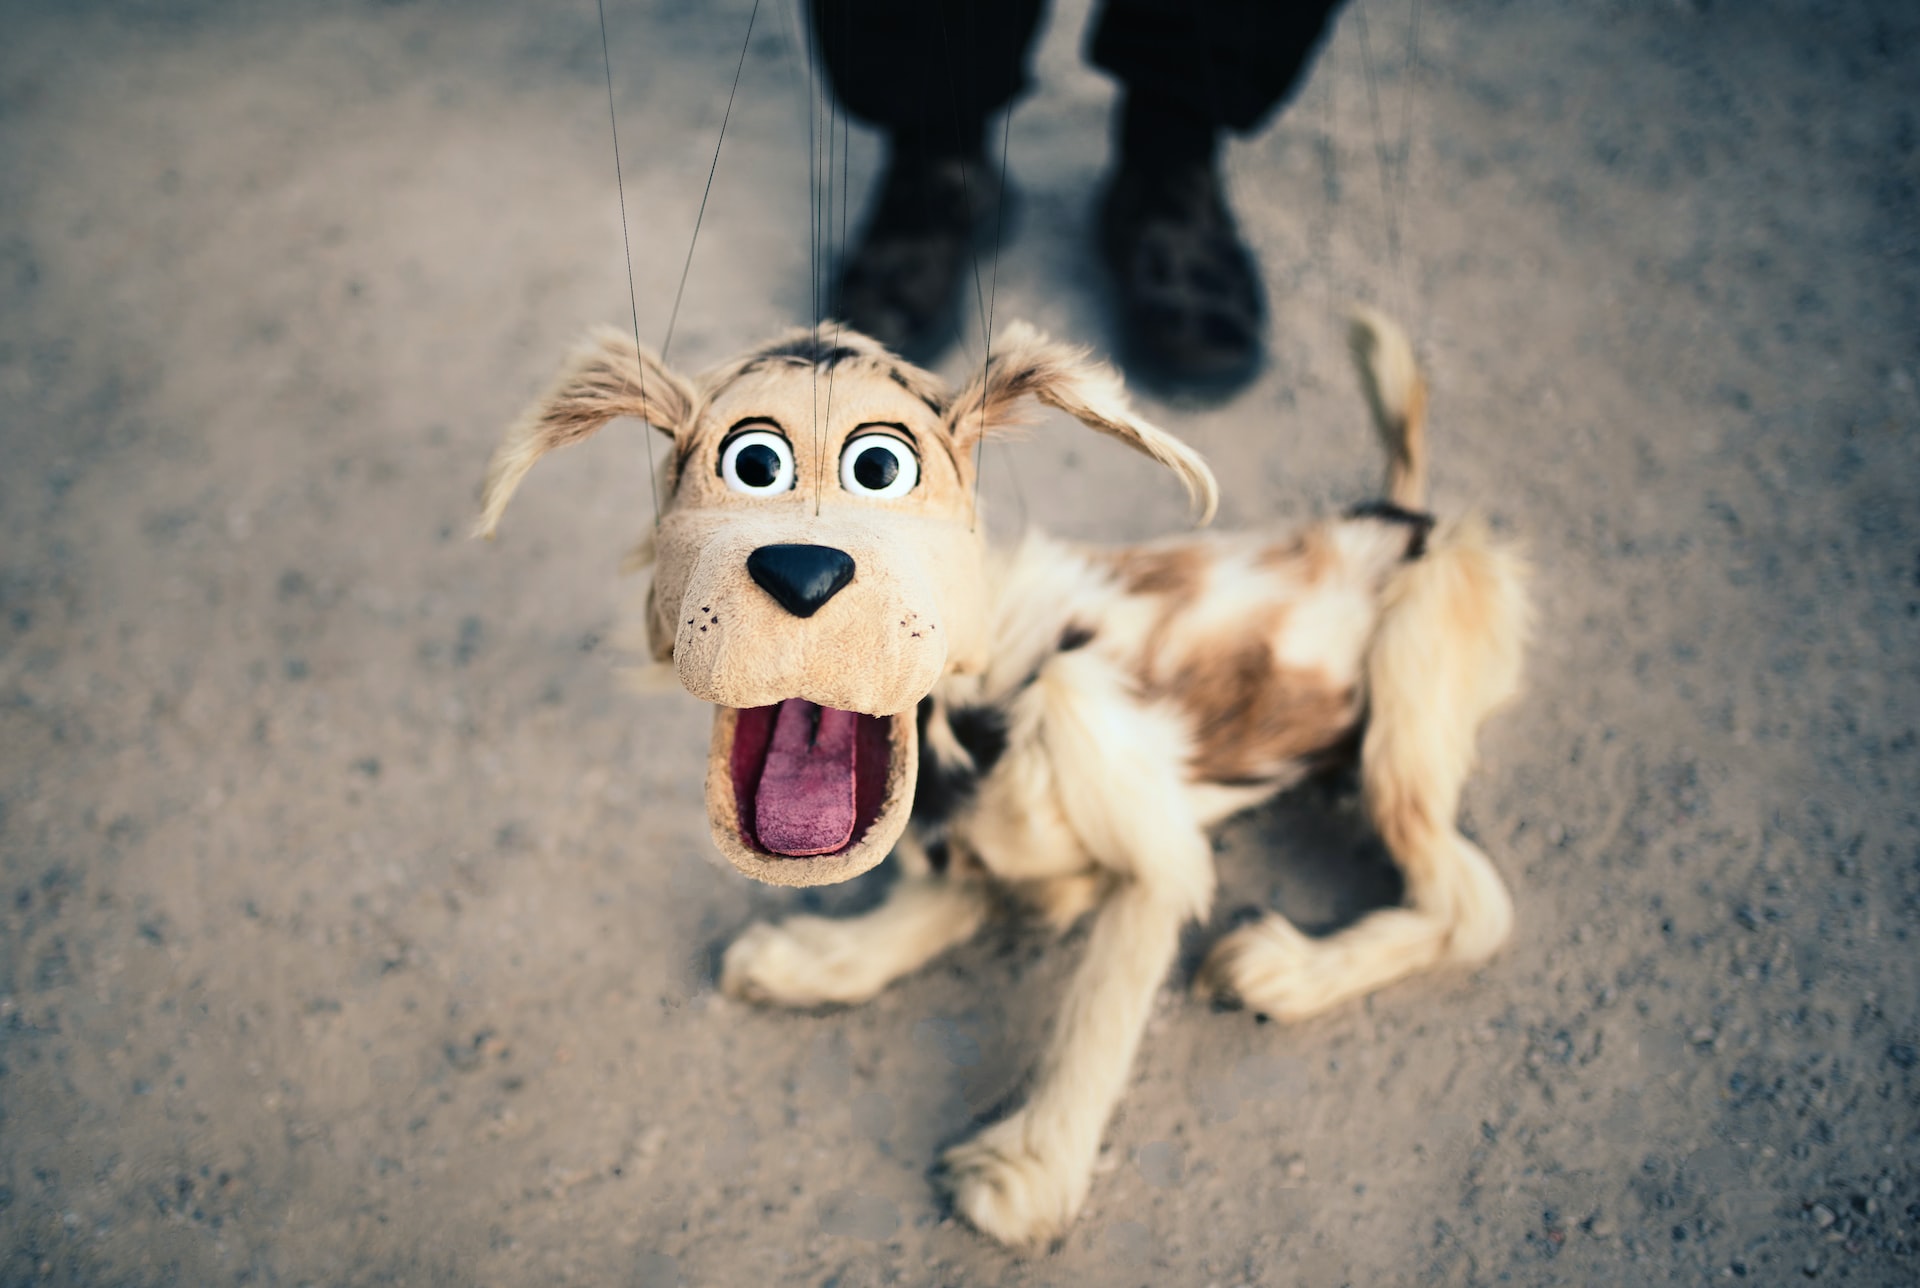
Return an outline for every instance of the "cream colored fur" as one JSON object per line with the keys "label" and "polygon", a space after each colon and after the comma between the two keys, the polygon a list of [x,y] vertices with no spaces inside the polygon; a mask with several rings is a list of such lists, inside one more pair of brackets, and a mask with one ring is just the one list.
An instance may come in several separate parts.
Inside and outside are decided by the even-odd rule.
{"label": "cream colored fur", "polygon": [[[823,493],[811,502],[827,527],[807,529],[800,497],[786,510],[716,494],[701,455],[744,408],[797,421],[802,382],[792,371],[762,376],[754,355],[690,383],[664,372],[656,395],[649,360],[604,340],[508,438],[489,482],[487,529],[538,451],[580,437],[581,409],[630,408],[676,436],[652,621],[655,653],[674,657],[684,684],[718,701],[766,702],[800,691],[895,710],[921,696],[919,758],[972,783],[939,817],[919,813],[896,851],[903,872],[880,905],[852,919],[801,917],[750,927],[723,955],[722,990],[762,1004],[799,1007],[863,1001],[975,933],[1005,897],[1028,903],[1059,930],[1090,913],[1091,924],[1024,1105],[944,1156],[943,1173],[957,1212],[1007,1245],[1041,1245],[1062,1235],[1086,1201],[1101,1140],[1186,923],[1206,916],[1215,888],[1207,826],[1295,782],[1357,737],[1365,809],[1405,877],[1405,901],[1317,939],[1276,913],[1220,939],[1199,971],[1198,987],[1281,1019],[1301,1019],[1432,965],[1482,962],[1508,937],[1513,907],[1495,867],[1454,825],[1480,722],[1516,692],[1528,617],[1519,558],[1471,521],[1436,528],[1402,511],[1359,513],[1291,536],[1184,537],[1116,552],[1077,548],[1037,537],[990,557],[970,538],[971,445],[1033,396],[1161,461],[1181,479],[1204,514],[1214,507],[1213,479],[1195,453],[1133,413],[1114,374],[1023,327],[1007,333],[986,373],[948,401],[917,371],[854,381],[852,418],[908,418],[937,477],[914,506],[874,510]],[[831,623],[816,637],[834,658],[862,649],[881,660],[877,674],[853,678],[810,662],[811,629],[769,616],[738,570],[741,552],[791,531],[829,531],[883,573],[864,614]],[[1353,345],[1388,460],[1386,495],[1405,510],[1425,502],[1424,384],[1405,339],[1385,318],[1361,315]],[[935,675],[898,634],[904,605],[916,604],[957,639]],[[699,599],[742,621],[739,633],[703,643],[682,607]],[[648,370],[649,392],[600,370],[606,360]],[[958,719],[991,715],[998,737],[964,737]],[[842,429],[829,425],[822,445],[794,444],[803,467]],[[861,347],[860,374],[883,372],[879,351]],[[716,723],[716,758],[728,747],[726,711]],[[713,816],[718,839],[732,807]]]}
{"label": "cream colored fur", "polygon": [[858,916],[836,920],[807,916],[791,918],[777,925],[756,924],[730,946],[722,959],[722,987],[734,997],[789,1006],[859,1003],[870,999],[901,975],[919,968],[943,952],[971,937],[983,924],[990,907],[987,892],[980,883],[951,881],[922,875],[899,879],[884,903]]}
{"label": "cream colored fur", "polygon": [[1204,963],[1198,983],[1280,1019],[1302,1019],[1444,960],[1472,963],[1484,960],[1505,942],[1513,920],[1510,897],[1488,858],[1454,826],[1461,789],[1473,762],[1473,734],[1486,714],[1516,694],[1527,615],[1516,557],[1488,544],[1479,525],[1464,525],[1439,537],[1425,558],[1404,568],[1390,584],[1367,657],[1370,715],[1360,763],[1367,811],[1405,878],[1407,907],[1377,911],[1325,939],[1309,939],[1277,912],[1223,938]]}

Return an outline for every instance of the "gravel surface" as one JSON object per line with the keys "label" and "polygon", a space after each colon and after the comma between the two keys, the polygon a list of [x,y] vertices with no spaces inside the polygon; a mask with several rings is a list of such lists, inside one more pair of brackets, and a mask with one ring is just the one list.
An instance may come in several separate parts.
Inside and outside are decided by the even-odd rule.
{"label": "gravel surface", "polygon": [[[1340,302],[1371,299],[1404,318],[1434,372],[1437,508],[1478,508],[1529,543],[1542,619],[1525,700],[1489,727],[1467,821],[1517,890],[1513,945],[1477,973],[1433,974],[1294,1029],[1195,1004],[1170,980],[1083,1217],[1058,1250],[1021,1258],[952,1220],[928,1181],[932,1160],[1015,1092],[1077,946],[1005,926],[857,1011],[768,1015],[715,996],[714,952],[756,916],[868,903],[886,877],[802,895],[750,887],[711,858],[700,797],[708,716],[691,698],[629,694],[616,642],[635,593],[616,563],[649,520],[645,446],[627,427],[541,466],[491,546],[465,540],[486,452],[580,329],[629,312],[593,5],[25,3],[8,6],[0,69],[0,1284],[1249,1285],[1912,1283],[1920,1278],[1920,685],[1920,12],[1903,3],[1395,3],[1350,10],[1298,102],[1230,159],[1236,201],[1270,284],[1274,355],[1262,380],[1225,407],[1151,406],[1215,462],[1230,524],[1285,523],[1368,496],[1378,467],[1341,347]],[[696,368],[809,314],[805,89],[786,3],[767,5],[748,54],[673,353]],[[663,334],[749,5],[609,3],[642,332]],[[1085,5],[1060,4],[1010,139],[1019,228],[998,264],[996,314],[1111,347],[1086,217],[1105,164],[1111,85],[1079,63]],[[1243,907],[1275,903],[1321,927],[1393,893],[1347,802],[1308,791],[1224,829],[1221,907],[1193,954]],[[987,459],[994,525],[1121,541],[1175,528],[1183,503],[1162,477],[1076,428],[1053,421]],[[1413,12],[1420,21],[1403,185],[1398,146]],[[848,173],[863,192],[875,142],[857,132]]]}

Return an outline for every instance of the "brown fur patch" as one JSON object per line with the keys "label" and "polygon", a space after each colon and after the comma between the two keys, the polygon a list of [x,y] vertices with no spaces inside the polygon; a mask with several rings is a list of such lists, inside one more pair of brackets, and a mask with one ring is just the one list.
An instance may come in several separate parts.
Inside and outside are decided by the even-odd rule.
{"label": "brown fur patch", "polygon": [[1321,673],[1282,667],[1274,657],[1271,643],[1278,620],[1250,624],[1217,647],[1197,649],[1182,660],[1183,664],[1149,688],[1149,696],[1173,701],[1186,713],[1193,735],[1189,772],[1198,780],[1236,785],[1260,782],[1280,775],[1291,764],[1326,753],[1349,736],[1358,714],[1355,690],[1333,684]]}
{"label": "brown fur patch", "polygon": [[1160,659],[1176,617],[1195,603],[1203,592],[1211,562],[1209,553],[1198,545],[1184,544],[1158,547],[1139,547],[1115,551],[1111,557],[1116,575],[1131,594],[1161,597],[1158,615],[1146,638],[1141,663],[1147,676],[1158,674]]}
{"label": "brown fur patch", "polygon": [[1132,594],[1168,596],[1176,602],[1168,610],[1196,599],[1203,588],[1210,560],[1209,552],[1197,545],[1183,544],[1174,546],[1132,548],[1115,552],[1112,557],[1114,571],[1127,590]]}

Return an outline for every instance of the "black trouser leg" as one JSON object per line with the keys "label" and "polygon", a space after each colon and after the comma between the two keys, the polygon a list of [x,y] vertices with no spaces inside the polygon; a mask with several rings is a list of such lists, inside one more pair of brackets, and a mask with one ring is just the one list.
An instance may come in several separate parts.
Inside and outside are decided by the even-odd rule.
{"label": "black trouser leg", "polygon": [[1007,106],[1028,85],[1027,59],[1045,0],[810,0],[814,36],[836,98],[850,114],[889,133],[899,148],[938,156],[979,155],[987,119]]}
{"label": "black trouser leg", "polygon": [[1258,372],[1264,307],[1257,265],[1241,239],[1226,200],[1218,165],[1219,142],[1225,131],[1249,132],[1292,93],[1322,38],[1338,0],[1107,0],[1090,43],[1090,59],[1121,82],[1118,163],[1102,209],[1103,250],[1114,275],[1127,341],[1137,371],[1158,372],[1170,385],[1221,392],[1238,387]]}
{"label": "black trouser leg", "polygon": [[1222,131],[1250,132],[1293,93],[1328,28],[1341,0],[1107,0],[1090,41],[1089,60],[1118,79],[1125,93],[1121,129],[1122,149],[1128,154],[1210,155]]}

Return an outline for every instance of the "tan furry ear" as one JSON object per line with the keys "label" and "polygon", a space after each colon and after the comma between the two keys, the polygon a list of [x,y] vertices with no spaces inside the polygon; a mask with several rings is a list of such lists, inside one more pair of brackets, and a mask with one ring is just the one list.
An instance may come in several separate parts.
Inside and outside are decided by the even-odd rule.
{"label": "tan furry ear", "polygon": [[573,352],[546,393],[513,424],[491,459],[482,497],[482,513],[474,535],[491,537],[514,491],[532,466],[547,452],[586,439],[614,417],[631,415],[672,436],[685,428],[694,408],[695,394],[688,382],[661,364],[651,352],[638,348],[631,336],[611,327],[600,327]]}
{"label": "tan furry ear", "polygon": [[1203,525],[1211,520],[1218,506],[1217,481],[1202,458],[1178,439],[1135,414],[1119,375],[1110,365],[1093,359],[1089,349],[1055,342],[1024,322],[1015,322],[997,339],[986,369],[956,396],[948,412],[948,426],[958,449],[966,453],[986,431],[1018,422],[1018,404],[1029,395],[1134,448],[1172,471],[1181,482]]}

